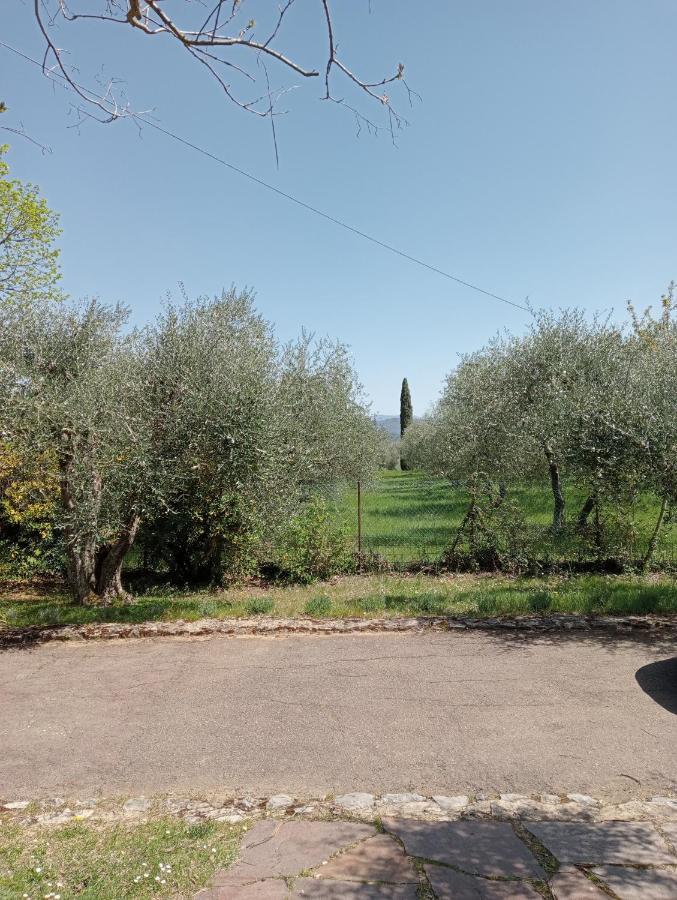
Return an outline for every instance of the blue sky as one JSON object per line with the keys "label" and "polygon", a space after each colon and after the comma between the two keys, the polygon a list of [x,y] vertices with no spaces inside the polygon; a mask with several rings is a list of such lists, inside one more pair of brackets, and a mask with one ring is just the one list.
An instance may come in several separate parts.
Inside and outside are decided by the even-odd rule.
{"label": "blue sky", "polygon": [[[672,0],[548,0],[472,0],[421,4],[392,0],[353,0],[336,5],[335,25],[345,60],[366,75],[380,77],[400,60],[422,102],[404,110],[411,121],[394,148],[387,137],[357,136],[349,113],[319,100],[321,84],[306,82],[285,98],[288,114],[277,119],[280,165],[277,170],[268,125],[230,105],[198,66],[163,38],[148,39],[122,26],[71,24],[56,33],[88,84],[114,75],[123,79],[135,110],[152,109],[159,123],[288,192],[432,264],[511,299],[545,307],[576,306],[623,315],[627,298],[643,307],[655,301],[677,271],[676,165],[677,129],[677,4]],[[0,48],[0,95],[10,108],[4,123],[22,126],[53,151],[44,155],[29,142],[9,135],[12,174],[37,183],[62,218],[64,287],[72,294],[128,303],[137,322],[148,320],[181,281],[192,294],[213,294],[232,283],[256,288],[259,307],[286,340],[305,328],[349,343],[375,412],[397,412],[401,377],[408,377],[417,414],[429,406],[459,354],[479,347],[500,329],[524,330],[529,315],[441,278],[324,222],[147,128],[140,133],[132,122],[75,127],[67,96],[50,85],[37,71]],[[316,66],[323,62],[318,0],[299,0],[282,45]],[[27,2],[2,4],[1,39],[37,57],[43,48]]]}

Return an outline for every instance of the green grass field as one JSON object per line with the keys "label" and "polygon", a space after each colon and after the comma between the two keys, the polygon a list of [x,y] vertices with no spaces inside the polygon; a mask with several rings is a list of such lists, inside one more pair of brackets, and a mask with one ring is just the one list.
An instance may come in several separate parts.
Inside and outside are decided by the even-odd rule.
{"label": "green grass field", "polygon": [[[467,508],[467,496],[444,479],[430,477],[418,472],[382,471],[374,482],[364,487],[362,493],[362,546],[365,551],[375,553],[394,565],[405,565],[421,561],[435,561],[450,544]],[[552,557],[566,559],[575,549],[571,537],[563,536],[555,541],[547,530],[552,518],[552,499],[547,485],[509,488],[507,495],[515,500],[523,511],[528,527],[544,532],[539,537],[540,549]],[[656,520],[659,505],[653,498],[643,497],[634,510],[638,551],[645,546]],[[357,490],[352,486],[343,492],[336,502],[336,515],[357,538]],[[673,527],[672,535],[667,528],[655,559],[677,559],[677,536]],[[570,519],[575,520],[585,498],[580,490],[567,490],[567,506]]]}
{"label": "green grass field", "polygon": [[671,577],[607,576],[582,576],[539,578],[515,578],[493,575],[396,575],[383,574],[345,577],[303,586],[246,586],[218,592],[183,592],[166,589],[160,593],[139,596],[130,605],[114,604],[108,607],[79,606],[72,603],[63,586],[45,587],[0,588],[0,639],[3,630],[34,625],[63,625],[101,622],[194,621],[203,618],[230,618],[257,615],[331,617],[355,616],[369,618],[408,615],[463,615],[482,617],[556,613],[615,614],[677,614],[677,581]]}

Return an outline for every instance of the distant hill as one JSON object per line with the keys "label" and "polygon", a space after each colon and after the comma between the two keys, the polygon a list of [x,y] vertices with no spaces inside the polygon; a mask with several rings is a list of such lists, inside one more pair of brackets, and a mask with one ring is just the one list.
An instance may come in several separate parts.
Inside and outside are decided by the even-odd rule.
{"label": "distant hill", "polygon": [[400,421],[399,416],[375,415],[374,420],[377,426],[387,432],[393,439],[399,439],[400,435]]}

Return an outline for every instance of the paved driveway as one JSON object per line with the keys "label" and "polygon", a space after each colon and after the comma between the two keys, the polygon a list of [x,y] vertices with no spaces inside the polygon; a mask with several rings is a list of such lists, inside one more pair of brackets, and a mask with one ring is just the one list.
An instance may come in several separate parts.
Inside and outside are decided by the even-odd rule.
{"label": "paved driveway", "polygon": [[531,637],[499,633],[450,633],[417,635],[342,635],[321,637],[170,639],[54,644],[0,653],[0,796],[12,798],[210,791],[240,795],[285,792],[303,796],[359,790],[375,792],[415,790],[427,795],[491,791],[578,791],[618,800],[628,795],[674,792],[677,788],[677,730],[676,639],[573,634]]}

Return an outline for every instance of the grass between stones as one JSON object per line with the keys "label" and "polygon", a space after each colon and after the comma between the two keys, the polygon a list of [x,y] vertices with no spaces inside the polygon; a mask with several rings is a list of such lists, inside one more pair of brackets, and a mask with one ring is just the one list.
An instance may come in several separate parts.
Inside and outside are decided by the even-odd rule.
{"label": "grass between stones", "polygon": [[172,817],[143,823],[97,826],[81,823],[52,828],[25,829],[19,826],[0,825],[0,898],[65,899],[76,896],[82,900],[125,900],[129,898],[157,898],[187,896],[206,884],[217,870],[228,866],[233,861],[245,826],[208,822],[191,825]]}
{"label": "grass between stones", "polygon": [[135,623],[148,621],[197,620],[203,618],[225,618],[264,615],[280,617],[376,617],[441,615],[486,617],[560,613],[614,615],[677,614],[677,580],[667,576],[583,576],[536,578],[513,578],[489,575],[430,576],[366,575],[346,577],[304,586],[246,586],[218,592],[183,592],[169,589],[139,596],[130,605],[114,604],[105,608],[76,606],[70,601],[62,586],[44,584],[0,587],[0,630],[35,625],[60,625],[105,622]]}

